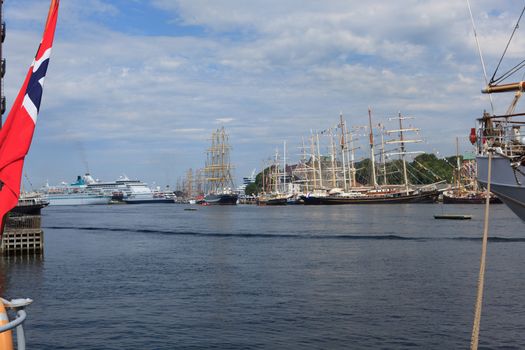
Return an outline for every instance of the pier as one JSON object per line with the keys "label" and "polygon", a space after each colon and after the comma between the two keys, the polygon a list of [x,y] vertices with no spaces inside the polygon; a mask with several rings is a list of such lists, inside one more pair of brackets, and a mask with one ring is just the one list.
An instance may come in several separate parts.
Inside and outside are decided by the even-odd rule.
{"label": "pier", "polygon": [[41,215],[10,215],[6,220],[5,226],[0,245],[0,254],[5,255],[34,254],[42,254],[44,247],[44,233],[41,227]]}

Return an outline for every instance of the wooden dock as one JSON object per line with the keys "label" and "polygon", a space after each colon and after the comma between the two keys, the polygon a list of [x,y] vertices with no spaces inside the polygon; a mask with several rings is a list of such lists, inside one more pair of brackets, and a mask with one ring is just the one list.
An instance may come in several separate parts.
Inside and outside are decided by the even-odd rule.
{"label": "wooden dock", "polygon": [[7,218],[4,231],[0,245],[0,254],[5,255],[32,254],[42,254],[44,247],[44,234],[41,228],[41,219],[40,215],[12,215]]}

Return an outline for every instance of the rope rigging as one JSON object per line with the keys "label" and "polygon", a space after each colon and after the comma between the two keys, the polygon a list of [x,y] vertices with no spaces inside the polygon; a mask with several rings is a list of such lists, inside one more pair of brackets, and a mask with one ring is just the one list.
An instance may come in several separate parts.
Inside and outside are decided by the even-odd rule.
{"label": "rope rigging", "polygon": [[496,75],[505,56],[512,40],[516,32],[519,27],[519,24],[525,12],[525,6],[524,6],[519,17],[511,35],[508,41],[504,51],[500,59],[492,77],[491,77],[489,85],[495,85],[511,76],[525,66],[525,60],[523,60],[519,63],[500,76],[500,77],[496,78]]}

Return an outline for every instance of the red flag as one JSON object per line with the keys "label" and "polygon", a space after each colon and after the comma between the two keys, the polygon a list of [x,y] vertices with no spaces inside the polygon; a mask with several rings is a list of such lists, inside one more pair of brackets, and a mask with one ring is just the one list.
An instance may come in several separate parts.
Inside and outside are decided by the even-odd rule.
{"label": "red flag", "polygon": [[43,37],[34,60],[30,67],[24,82],[0,132],[0,218],[2,218],[0,225],[0,237],[3,231],[5,214],[16,206],[20,193],[21,178],[24,160],[30,146],[37,118],[43,91],[43,85],[48,66],[58,16],[59,0],[52,0],[49,11]]}

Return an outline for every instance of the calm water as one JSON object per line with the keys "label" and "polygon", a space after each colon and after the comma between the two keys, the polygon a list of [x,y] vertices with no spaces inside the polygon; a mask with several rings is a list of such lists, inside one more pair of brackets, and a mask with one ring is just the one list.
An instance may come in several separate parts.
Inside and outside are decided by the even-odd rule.
{"label": "calm water", "polygon": [[[44,210],[45,254],[41,259],[0,259],[0,279],[5,297],[32,297],[36,301],[29,307],[26,331],[30,349],[379,349],[465,349],[469,346],[481,244],[483,206],[402,205],[319,207],[261,207],[249,206],[227,207],[199,207],[197,211],[184,211],[185,205],[154,205],[51,207]],[[479,347],[487,349],[525,349],[525,226],[506,207],[494,205],[492,211],[485,298]],[[451,221],[433,220],[433,213],[473,214],[472,221]]]}

